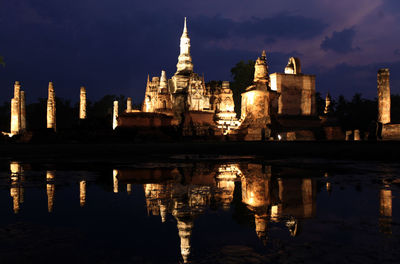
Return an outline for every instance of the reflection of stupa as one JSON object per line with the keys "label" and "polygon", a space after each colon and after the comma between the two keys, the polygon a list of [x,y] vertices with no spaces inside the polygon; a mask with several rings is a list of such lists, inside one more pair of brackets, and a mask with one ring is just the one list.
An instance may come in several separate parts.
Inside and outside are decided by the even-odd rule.
{"label": "reflection of stupa", "polygon": [[271,203],[270,196],[270,189],[271,167],[266,167],[264,171],[262,165],[258,164],[248,164],[246,168],[242,169],[243,176],[242,179],[242,199],[243,203],[247,204],[248,208],[253,211],[255,216],[255,220],[256,232],[261,241],[265,244],[267,240],[267,229],[269,213],[269,207]]}
{"label": "reflection of stupa", "polygon": [[255,218],[256,231],[259,238],[265,243],[267,239],[267,228],[269,220],[277,222],[284,220],[289,231],[292,236],[296,236],[298,232],[299,219],[313,217],[315,213],[315,185],[311,179],[307,178],[303,179],[299,178],[280,178],[276,179],[272,177],[271,166],[264,166],[257,164],[249,164],[245,167],[242,167],[243,176],[241,177],[242,189],[242,200],[254,214]]}
{"label": "reflection of stupa", "polygon": [[22,185],[23,179],[23,170],[21,164],[17,162],[11,162],[10,164],[11,180],[10,195],[13,199],[13,210],[16,215],[19,211],[20,209],[20,204],[23,203],[24,199],[24,190]]}

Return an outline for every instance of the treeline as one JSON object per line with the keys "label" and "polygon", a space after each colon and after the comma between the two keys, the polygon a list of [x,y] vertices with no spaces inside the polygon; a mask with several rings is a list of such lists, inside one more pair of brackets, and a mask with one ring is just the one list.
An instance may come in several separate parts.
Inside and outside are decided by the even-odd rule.
{"label": "treeline", "polygon": [[[93,102],[87,99],[87,118],[84,125],[91,129],[112,129],[112,121],[113,101],[118,100],[119,102],[119,112],[126,110],[126,97],[122,95],[106,95],[97,101]],[[56,97],[56,116],[57,130],[64,130],[73,129],[81,125],[82,125],[79,119],[79,103],[72,104],[70,100],[68,100]],[[45,129],[47,125],[46,115],[47,117],[47,98],[39,98],[37,102],[28,104],[26,106],[26,111],[27,129],[32,131]],[[0,106],[0,131],[10,131],[10,124],[11,112],[10,102],[4,102],[2,106]],[[134,104],[133,109],[140,109],[140,104]]]}
{"label": "treeline", "polygon": [[[337,118],[341,127],[345,130],[349,130],[360,129],[364,131],[367,131],[372,122],[376,122],[378,113],[378,105],[376,97],[374,100],[362,98],[362,94],[356,93],[351,100],[346,100],[343,94],[336,98],[331,98],[331,103],[332,109],[331,116]],[[392,123],[400,123],[400,95],[391,95],[391,117]],[[320,96],[320,93],[316,93],[316,99],[317,111],[319,115],[323,115],[325,106],[325,97]]]}

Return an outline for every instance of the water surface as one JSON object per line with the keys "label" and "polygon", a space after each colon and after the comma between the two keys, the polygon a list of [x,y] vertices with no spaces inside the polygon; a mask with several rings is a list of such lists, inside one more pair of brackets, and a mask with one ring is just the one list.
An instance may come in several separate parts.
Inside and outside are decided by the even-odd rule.
{"label": "water surface", "polygon": [[0,166],[0,263],[175,263],[180,262],[209,263],[397,263],[400,259],[400,216],[399,211],[400,167],[396,164],[339,162],[319,160],[291,161],[264,161],[251,158],[230,160],[224,158],[190,160],[165,163],[103,163],[94,165],[59,163],[26,163],[22,161],[3,162]]}

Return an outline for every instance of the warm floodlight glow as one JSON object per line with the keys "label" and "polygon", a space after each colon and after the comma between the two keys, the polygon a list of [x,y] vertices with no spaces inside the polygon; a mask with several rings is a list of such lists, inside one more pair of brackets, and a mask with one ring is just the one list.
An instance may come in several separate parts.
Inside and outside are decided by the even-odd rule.
{"label": "warm floodlight glow", "polygon": [[278,140],[280,141],[282,139],[281,135],[278,134]]}

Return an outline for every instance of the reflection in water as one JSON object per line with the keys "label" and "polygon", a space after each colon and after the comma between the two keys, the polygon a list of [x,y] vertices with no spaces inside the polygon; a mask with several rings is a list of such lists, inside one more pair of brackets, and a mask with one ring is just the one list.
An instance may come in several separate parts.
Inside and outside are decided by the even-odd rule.
{"label": "reflection in water", "polygon": [[258,164],[248,164],[247,167],[242,169],[243,177],[241,177],[242,191],[242,202],[248,205],[248,208],[254,213],[256,230],[257,235],[265,245],[267,241],[267,231],[269,212],[269,208],[271,204],[270,184],[271,176],[271,167],[267,166],[263,171],[262,165]]}
{"label": "reflection in water", "polygon": [[18,162],[11,162],[10,164],[11,180],[10,195],[13,199],[13,210],[16,215],[19,212],[20,208],[20,204],[24,202],[24,190],[22,185],[24,180],[23,171],[22,165]]}
{"label": "reflection in water", "polygon": [[324,176],[326,180],[326,184],[324,185],[326,185],[326,189],[329,194],[330,194],[332,190],[331,187],[331,182],[329,180],[329,176],[328,172],[325,172]]}
{"label": "reflection in water", "polygon": [[[194,221],[199,215],[203,214],[208,207],[226,210],[236,210],[231,206],[232,202],[239,203],[241,194],[241,201],[251,212],[254,217],[255,233],[264,245],[268,243],[269,222],[280,222],[284,223],[291,236],[298,236],[302,219],[315,217],[316,211],[316,180],[303,175],[298,175],[287,177],[283,169],[277,173],[273,173],[272,167],[259,164],[236,164],[228,163],[226,164],[209,166],[196,164],[193,168],[189,167],[166,169],[155,168],[147,169],[141,169],[113,170],[113,192],[118,193],[119,185],[126,184],[127,193],[132,194],[132,184],[143,184],[147,210],[148,215],[159,216],[162,223],[167,221],[168,215],[172,215],[176,221],[180,242],[180,248],[182,258],[185,264],[190,261],[192,231],[194,227]],[[23,201],[24,191],[23,187],[24,179],[24,170],[19,162],[10,162],[11,179],[10,194],[13,200],[13,210],[17,214]],[[380,192],[380,212],[379,223],[382,233],[391,234],[392,210],[392,192],[387,184]],[[55,171],[46,171],[46,185],[48,204],[48,212],[52,212],[54,208],[55,190]],[[84,207],[86,203],[87,180],[79,180],[79,188],[80,206]],[[326,182],[326,191],[331,191],[328,173],[325,173],[322,182]],[[234,199],[234,194],[239,196],[239,199]],[[241,187],[241,192],[234,189]]]}
{"label": "reflection in water", "polygon": [[79,185],[80,201],[80,206],[83,207],[85,206],[86,200],[86,182],[85,180],[81,180]]}
{"label": "reflection in water", "polygon": [[386,185],[385,188],[380,190],[380,214],[379,221],[381,232],[385,234],[390,235],[392,234],[392,229],[391,225],[392,221],[392,191],[390,190],[388,185]]}
{"label": "reflection in water", "polygon": [[118,177],[117,179],[118,174],[118,170],[115,170],[114,168],[113,173],[113,189],[114,193],[118,193]]}
{"label": "reflection in water", "polygon": [[47,171],[46,174],[46,183],[47,181],[46,187],[47,191],[48,207],[48,211],[49,213],[53,211],[55,195],[55,171]]}

